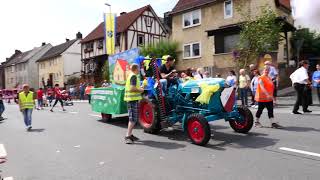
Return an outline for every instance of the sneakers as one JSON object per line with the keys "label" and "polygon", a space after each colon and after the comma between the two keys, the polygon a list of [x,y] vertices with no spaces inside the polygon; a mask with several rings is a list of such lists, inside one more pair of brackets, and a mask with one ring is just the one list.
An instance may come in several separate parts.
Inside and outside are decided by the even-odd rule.
{"label": "sneakers", "polygon": [[284,128],[280,125],[276,123],[272,123],[271,126],[271,128],[279,129],[283,129]]}
{"label": "sneakers", "polygon": [[132,139],[131,140],[130,135],[128,138],[128,136],[124,138],[126,144],[133,144],[134,143]]}
{"label": "sneakers", "polygon": [[263,127],[261,123],[259,122],[255,122],[255,127],[260,128],[262,128]]}
{"label": "sneakers", "polygon": [[293,111],[292,114],[302,115],[300,114],[303,114],[297,111]]}
{"label": "sneakers", "polygon": [[53,112],[52,108],[51,110],[50,108],[50,112]]}
{"label": "sneakers", "polygon": [[26,129],[28,130],[26,131],[31,131],[32,127],[31,125],[29,127],[28,125]]}
{"label": "sneakers", "polygon": [[307,111],[304,111],[304,113],[311,113],[313,111],[309,110],[305,110]]}
{"label": "sneakers", "polygon": [[66,111],[66,109],[63,109],[63,111]]}
{"label": "sneakers", "polygon": [[129,138],[133,141],[137,141],[141,140],[133,135],[129,136]]}
{"label": "sneakers", "polygon": [[129,136],[126,136],[125,139],[125,143],[128,144],[133,144],[135,140],[136,141],[139,141],[139,138],[138,138],[133,135]]}

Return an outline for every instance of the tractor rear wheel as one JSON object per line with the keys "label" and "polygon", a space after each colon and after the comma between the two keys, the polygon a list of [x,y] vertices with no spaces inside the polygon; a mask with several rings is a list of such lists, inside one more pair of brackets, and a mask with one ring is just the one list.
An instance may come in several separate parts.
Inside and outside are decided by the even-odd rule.
{"label": "tractor rear wheel", "polygon": [[189,116],[188,119],[186,123],[186,129],[188,136],[194,144],[202,146],[206,145],[210,139],[211,135],[211,132],[210,127],[208,122],[203,115],[199,114],[193,114]]}
{"label": "tractor rear wheel", "polygon": [[152,101],[147,99],[144,99],[140,101],[140,102],[139,123],[144,130],[144,132],[152,134],[156,134],[161,130],[160,119],[158,115],[158,109],[156,103]]}
{"label": "tractor rear wheel", "polygon": [[112,117],[112,115],[111,114],[107,114],[101,113],[102,121],[104,122],[108,122]]}
{"label": "tractor rear wheel", "polygon": [[231,127],[235,132],[242,133],[248,133],[251,129],[253,125],[254,122],[252,113],[251,112],[247,107],[240,106],[237,108],[240,115],[243,119],[242,121],[231,119],[233,120],[229,120],[229,123]]}

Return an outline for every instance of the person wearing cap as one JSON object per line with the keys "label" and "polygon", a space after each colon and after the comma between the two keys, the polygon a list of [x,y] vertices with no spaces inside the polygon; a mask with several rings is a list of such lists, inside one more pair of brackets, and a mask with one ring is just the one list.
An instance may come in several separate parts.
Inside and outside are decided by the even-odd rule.
{"label": "person wearing cap", "polygon": [[291,80],[294,88],[297,94],[296,102],[293,109],[292,113],[295,114],[301,114],[303,113],[298,112],[300,104],[301,106],[302,104],[304,114],[305,113],[309,113],[313,111],[308,110],[307,93],[306,94],[307,86],[310,85],[311,85],[311,83],[309,79],[308,72],[309,65],[307,61],[304,60],[299,63],[299,69],[298,69],[291,74],[290,77]]}
{"label": "person wearing cap", "polygon": [[0,121],[3,121],[5,119],[2,117],[3,111],[4,113],[5,107],[3,101],[3,95],[4,94],[0,93]]}
{"label": "person wearing cap", "polygon": [[32,128],[32,113],[33,109],[35,106],[35,98],[34,94],[30,89],[28,84],[24,84],[23,87],[23,91],[19,93],[19,106],[20,110],[22,113],[24,118],[24,122],[27,129],[29,132]]}

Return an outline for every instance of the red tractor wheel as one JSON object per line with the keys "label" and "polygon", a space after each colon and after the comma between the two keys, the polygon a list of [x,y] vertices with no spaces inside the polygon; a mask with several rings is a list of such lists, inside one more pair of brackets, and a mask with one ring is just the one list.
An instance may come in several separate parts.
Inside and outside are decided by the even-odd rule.
{"label": "red tractor wheel", "polygon": [[187,121],[186,124],[186,128],[188,136],[194,144],[202,146],[206,145],[210,139],[211,135],[210,127],[208,122],[204,117],[203,115],[197,114],[193,114],[189,116]]}
{"label": "red tractor wheel", "polygon": [[139,122],[142,127],[144,130],[144,132],[148,133],[155,134],[159,132],[161,128],[160,127],[160,122],[158,114],[158,109],[156,105],[156,104],[149,100],[145,99],[140,101],[140,109]]}
{"label": "red tractor wheel", "polygon": [[233,120],[229,120],[229,123],[231,127],[235,132],[242,133],[248,133],[251,129],[253,125],[254,119],[253,121],[253,116],[250,110],[246,107],[239,106],[238,109],[238,111],[243,120],[242,121],[231,119]]}
{"label": "red tractor wheel", "polygon": [[107,114],[101,113],[102,120],[105,122],[108,122],[112,117],[112,115],[111,114]]}

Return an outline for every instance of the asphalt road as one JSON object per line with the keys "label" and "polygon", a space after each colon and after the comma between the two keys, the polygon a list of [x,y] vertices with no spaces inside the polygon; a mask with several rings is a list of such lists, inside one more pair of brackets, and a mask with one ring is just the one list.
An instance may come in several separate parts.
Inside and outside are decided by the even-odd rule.
{"label": "asphalt road", "polygon": [[[123,140],[126,130],[126,118],[116,119],[109,123],[103,123],[99,121],[99,115],[91,111],[88,103],[77,103],[71,107],[67,107],[67,112],[58,111],[58,107],[53,114],[47,110],[33,112],[33,132],[26,132],[21,116],[16,105],[6,105],[5,115],[8,119],[0,124],[0,143],[4,144],[8,153],[8,162],[0,166],[3,176],[12,176],[16,180],[165,180],[184,180],[188,179],[207,180],[217,179],[222,180],[320,180],[320,107],[314,106],[310,108],[314,113],[306,115],[290,115],[291,110],[292,98],[288,97],[280,100],[280,104],[275,111],[276,117],[286,129],[280,130],[268,128],[255,128],[247,135],[234,133],[227,123],[220,121],[212,122],[213,137],[205,148],[191,144],[179,127],[162,131],[159,135],[144,134],[139,127],[135,133],[142,141],[133,145],[126,145]],[[261,122],[268,127],[269,123],[264,112]]]}

